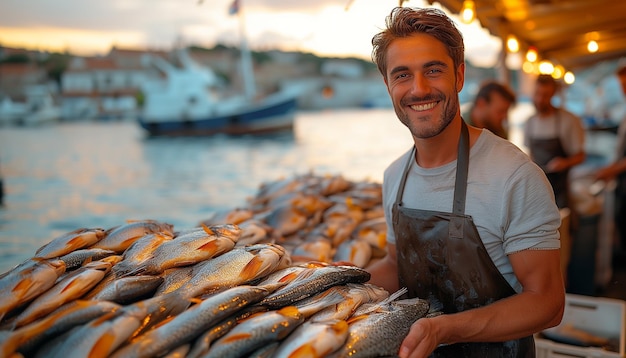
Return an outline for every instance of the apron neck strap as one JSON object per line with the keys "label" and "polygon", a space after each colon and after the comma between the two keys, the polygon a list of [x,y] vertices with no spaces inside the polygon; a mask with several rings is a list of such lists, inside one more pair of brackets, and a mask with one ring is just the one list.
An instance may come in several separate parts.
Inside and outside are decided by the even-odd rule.
{"label": "apron neck strap", "polygon": [[464,121],[461,121],[461,133],[458,147],[458,151],[456,175],[453,208],[453,213],[459,215],[464,215],[465,209],[467,182],[469,158],[469,134],[467,126]]}
{"label": "apron neck strap", "polygon": [[[469,157],[469,134],[466,123],[462,120],[461,123],[461,133],[458,147],[456,175],[453,208],[453,214],[464,215],[465,207],[467,181]],[[415,155],[416,149],[414,144],[411,153],[405,165],[404,171],[400,183],[399,188],[396,194],[396,204],[400,204],[406,181],[408,175],[411,162],[415,160]]]}

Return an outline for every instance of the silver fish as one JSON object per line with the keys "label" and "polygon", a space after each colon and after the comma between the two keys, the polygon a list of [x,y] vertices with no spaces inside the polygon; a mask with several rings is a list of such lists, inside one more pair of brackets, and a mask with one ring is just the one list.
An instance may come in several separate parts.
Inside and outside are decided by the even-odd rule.
{"label": "silver fish", "polygon": [[349,334],[345,344],[330,356],[334,358],[396,356],[401,344],[408,333],[412,324],[418,319],[429,314],[430,302],[417,298],[394,301],[378,306],[376,311],[362,315],[354,316],[349,319]]}
{"label": "silver fish", "polygon": [[330,320],[332,321],[315,322],[307,321],[298,327],[283,341],[280,344],[272,356],[276,358],[306,357],[315,358],[322,358],[337,350],[345,344],[349,331],[347,322],[343,320]]}
{"label": "silver fish", "polygon": [[163,222],[152,220],[145,220],[139,221],[130,222],[120,226],[107,230],[105,237],[90,248],[98,248],[112,250],[118,253],[122,253],[133,243],[140,238],[148,234],[161,233],[165,235],[174,236],[173,231],[173,225]]}
{"label": "silver fish", "polygon": [[134,274],[137,269],[142,266],[153,257],[155,251],[164,243],[173,239],[173,236],[167,234],[157,233],[150,233],[139,238],[135,241],[124,251],[123,260],[114,266],[113,270],[117,277]]}
{"label": "silver fish", "polygon": [[340,302],[335,305],[326,308],[314,314],[310,319],[313,321],[347,320],[358,308],[364,304],[381,302],[389,297],[389,293],[380,287],[369,284],[359,284],[347,283],[349,284],[332,287],[344,297]]}
{"label": "silver fish", "polygon": [[192,278],[182,286],[174,292],[178,293],[183,297],[192,298],[209,292],[244,284],[263,277],[290,264],[289,254],[280,245],[266,244],[257,244],[241,248],[236,248],[215,258],[200,263],[195,266]]}
{"label": "silver fish", "polygon": [[252,218],[242,222],[238,226],[242,229],[242,233],[235,246],[245,246],[265,242],[270,242],[273,228],[267,224],[255,218]]}
{"label": "silver fish", "polygon": [[88,298],[92,300],[107,301],[123,304],[127,304],[135,302],[156,291],[157,288],[163,283],[164,279],[160,276],[144,275],[139,275],[137,276],[132,276],[117,278],[112,281],[92,296]]}
{"label": "silver fish", "polygon": [[26,356],[32,356],[35,351],[41,343],[72,328],[108,313],[116,312],[122,308],[120,305],[109,302],[99,302],[93,301],[75,300],[61,307],[45,317],[37,321],[19,328],[12,332],[9,336],[0,346],[0,356],[7,357],[18,351],[22,353]]}
{"label": "silver fish", "polygon": [[205,226],[202,230],[193,231],[177,237],[173,240],[164,242],[154,250],[153,255],[140,265],[136,271],[145,274],[158,274],[168,269],[177,267],[194,265],[199,262],[211,259],[224,253],[231,250],[234,246],[241,234],[241,229],[234,225],[227,224],[209,227]]}
{"label": "silver fish", "polygon": [[369,272],[354,266],[344,266],[327,265],[318,267],[311,268],[303,272],[295,279],[283,288],[265,298],[260,304],[266,305],[270,307],[282,307],[310,296],[334,286],[341,285],[348,283],[362,283],[368,281],[370,277]]}
{"label": "silver fish", "polygon": [[32,301],[25,310],[18,315],[15,322],[15,326],[21,326],[31,322],[53,311],[69,301],[79,298],[86,293],[100,281],[111,268],[111,263],[100,261],[95,261],[86,265],[75,271],[70,275],[61,280],[52,287]]}
{"label": "silver fish", "polygon": [[67,271],[75,269],[89,262],[96,261],[103,259],[107,257],[115,255],[115,252],[111,250],[97,249],[77,249],[58,258],[66,264],[66,269]]}
{"label": "silver fish", "polygon": [[235,312],[249,305],[259,301],[270,293],[268,289],[256,286],[243,285],[234,287],[213,295],[176,316],[170,321],[138,337],[131,343],[123,347],[114,353],[113,358],[138,357],[152,357],[166,352],[193,339],[209,328]]}
{"label": "silver fish", "polygon": [[20,265],[16,268],[8,273],[0,279],[0,322],[6,314],[15,308],[31,301],[46,291],[54,285],[59,276],[65,272],[65,263],[61,260],[47,260],[34,258]]}
{"label": "silver fish", "polygon": [[241,322],[233,328],[225,335],[216,341],[204,358],[224,358],[245,357],[250,353],[262,347],[285,338],[297,327],[304,322],[305,318],[295,306],[288,306],[276,311],[269,311],[260,313],[252,316]]}
{"label": "silver fish", "polygon": [[95,244],[105,236],[105,232],[104,229],[98,228],[80,228],[53,239],[49,242],[38,249],[33,257],[46,258],[58,258],[76,250],[86,248]]}
{"label": "silver fish", "polygon": [[95,319],[84,325],[72,330],[68,336],[45,355],[48,357],[59,358],[107,357],[119,347],[123,345],[131,334],[140,327],[147,314],[148,308],[142,305],[133,305],[122,310],[106,314],[100,317]]}
{"label": "silver fish", "polygon": [[195,340],[188,354],[187,358],[197,358],[201,357],[208,352],[213,342],[226,334],[241,321],[249,317],[254,314],[267,311],[265,307],[256,305],[252,305],[245,308],[230,316],[208,330],[197,338]]}
{"label": "silver fish", "polygon": [[372,246],[367,242],[362,240],[352,239],[347,239],[338,246],[332,259],[333,262],[349,262],[355,265],[355,266],[363,268],[368,265],[372,257]]}

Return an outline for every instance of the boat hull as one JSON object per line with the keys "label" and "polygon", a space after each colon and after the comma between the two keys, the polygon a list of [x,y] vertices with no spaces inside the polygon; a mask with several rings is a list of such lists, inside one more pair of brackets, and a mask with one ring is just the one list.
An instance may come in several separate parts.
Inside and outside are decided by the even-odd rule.
{"label": "boat hull", "polygon": [[252,105],[237,112],[222,115],[202,117],[197,119],[187,118],[174,118],[170,120],[157,119],[153,120],[140,116],[138,120],[141,127],[145,129],[150,136],[202,136],[218,134],[237,135],[270,133],[274,132],[292,130],[297,106],[297,99],[293,97],[278,101],[274,101],[270,103]]}

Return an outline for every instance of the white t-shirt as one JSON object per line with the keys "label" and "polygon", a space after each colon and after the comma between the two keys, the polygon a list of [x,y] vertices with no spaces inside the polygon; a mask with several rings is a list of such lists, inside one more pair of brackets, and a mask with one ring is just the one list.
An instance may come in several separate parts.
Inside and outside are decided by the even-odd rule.
{"label": "white t-shirt", "polygon": [[550,116],[539,118],[537,114],[533,115],[525,122],[524,143],[526,147],[530,148],[530,139],[546,139],[559,138],[565,152],[568,156],[572,156],[584,151],[585,147],[585,130],[579,117],[563,109],[557,108],[558,118],[558,122],[556,113]]}
{"label": "white t-shirt", "polygon": [[[543,172],[528,156],[512,143],[495,135],[484,129],[470,151],[465,214],[471,216],[486,249],[498,269],[517,292],[521,292],[521,286],[514,273],[507,255],[518,251],[530,249],[558,249],[560,245],[558,229],[560,225],[560,213],[554,201],[552,189]],[[402,199],[404,207],[445,212],[452,212],[453,197],[456,172],[456,161],[436,168],[422,168],[412,159]],[[392,210],[405,164],[411,153],[411,149],[394,161],[385,171],[383,182],[383,200],[387,225],[387,242],[395,244],[392,222]]]}

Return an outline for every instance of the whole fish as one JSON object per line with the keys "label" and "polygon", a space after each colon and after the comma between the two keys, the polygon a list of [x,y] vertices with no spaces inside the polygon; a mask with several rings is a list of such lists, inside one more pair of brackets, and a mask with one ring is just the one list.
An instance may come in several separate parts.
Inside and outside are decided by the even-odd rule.
{"label": "whole fish", "polygon": [[72,328],[108,313],[116,312],[123,307],[119,305],[111,302],[102,301],[102,302],[79,300],[75,300],[61,307],[45,317],[37,321],[19,328],[12,332],[4,342],[0,344],[0,356],[7,357],[18,351],[26,356],[32,356],[41,343]]}
{"label": "whole fish", "polygon": [[246,283],[262,278],[279,269],[286,267],[290,264],[290,258],[285,249],[278,245],[268,244],[257,244],[241,248],[236,248],[215,258],[200,263],[194,266],[192,278],[175,291],[185,298],[192,298],[200,295]]}
{"label": "whole fish", "polygon": [[6,314],[15,308],[31,301],[46,291],[54,285],[59,276],[65,272],[65,263],[61,260],[49,260],[33,258],[8,273],[0,279],[0,322]]}
{"label": "whole fish", "polygon": [[134,242],[145,235],[159,233],[173,237],[173,225],[163,222],[152,220],[144,220],[140,221],[135,221],[124,224],[106,231],[106,236],[95,244],[89,248],[97,248],[115,251],[117,253],[122,253]]}
{"label": "whole fish", "polygon": [[233,328],[225,335],[216,341],[204,358],[223,358],[246,357],[252,352],[260,348],[283,339],[286,337],[297,327],[304,322],[305,318],[295,306],[287,306],[279,310],[263,312],[252,316],[246,319]]}
{"label": "whole fish", "polygon": [[308,216],[289,205],[281,205],[283,206],[273,207],[266,213],[262,217],[262,221],[272,227],[275,234],[279,236],[289,236],[304,228],[308,222]]}
{"label": "whole fish", "polygon": [[290,358],[294,357],[303,358],[322,358],[337,350],[344,345],[348,336],[348,323],[343,320],[330,320],[332,321],[315,322],[307,321],[298,327],[283,341],[280,344],[272,356],[276,358]]}
{"label": "whole fish", "polygon": [[353,234],[354,238],[368,242],[371,246],[380,249],[386,249],[386,233],[387,225],[384,216],[363,221],[359,224],[355,230]]}
{"label": "whole fish", "polygon": [[127,307],[119,311],[108,313],[97,318],[82,326],[80,326],[73,330],[58,344],[46,351],[46,357],[59,358],[107,357],[119,347],[123,345],[131,334],[140,327],[148,312],[148,308],[140,304]]}
{"label": "whole fish", "polygon": [[160,276],[144,275],[140,275],[136,276],[128,276],[114,279],[107,285],[93,295],[87,297],[92,300],[107,301],[123,304],[127,304],[138,301],[143,298],[154,293],[159,286],[163,283],[164,279]]}
{"label": "whole fish", "polygon": [[326,308],[314,314],[310,319],[313,321],[346,320],[361,306],[364,304],[381,302],[389,297],[389,293],[380,287],[369,284],[359,284],[347,283],[349,284],[333,287],[333,289],[343,296],[343,299],[335,305]]}
{"label": "whole fish", "polygon": [[49,242],[38,249],[33,257],[45,258],[58,258],[76,250],[85,248],[95,244],[105,236],[105,230],[100,228],[80,228],[53,239]]}
{"label": "whole fish", "polygon": [[349,334],[344,345],[332,354],[333,358],[346,357],[375,357],[396,356],[402,342],[408,333],[412,324],[418,319],[424,317],[429,313],[430,305],[428,301],[417,298],[400,300],[378,305],[375,311],[360,315],[355,315],[348,320],[349,326]]}
{"label": "whole fish", "polygon": [[286,286],[265,298],[260,304],[272,307],[282,307],[310,296],[334,286],[341,285],[348,283],[362,283],[370,280],[370,273],[362,269],[354,266],[332,265],[319,266],[321,267],[310,268],[300,274]]}
{"label": "whole fish", "polygon": [[77,268],[89,262],[93,261],[97,261],[105,258],[111,256],[115,255],[115,252],[111,250],[97,249],[79,249],[66,254],[58,258],[66,264],[66,271],[72,270]]}
{"label": "whole fish", "polygon": [[208,352],[213,342],[223,336],[241,321],[256,313],[267,311],[267,308],[257,305],[251,305],[237,312],[229,317],[222,320],[216,325],[215,325],[195,339],[193,345],[188,353],[187,358],[197,358],[201,357]]}
{"label": "whole fish", "polygon": [[252,218],[247,220],[240,223],[239,226],[242,231],[242,233],[235,246],[245,246],[265,242],[270,242],[273,228],[267,224],[255,218]]}
{"label": "whole fish", "polygon": [[304,316],[307,319],[312,316],[325,309],[341,303],[344,299],[344,295],[341,288],[342,286],[333,286],[314,295],[293,303]]}
{"label": "whole fish", "polygon": [[15,325],[20,326],[27,324],[53,311],[69,301],[79,298],[86,293],[100,281],[111,268],[111,263],[100,261],[95,261],[86,265],[75,271],[70,275],[62,279],[56,284],[33,300],[16,318]]}
{"label": "whole fish", "polygon": [[123,260],[114,266],[113,270],[117,277],[128,275],[132,275],[149,260],[153,257],[155,251],[164,243],[173,239],[174,237],[168,234],[156,233],[151,233],[143,236],[134,241],[124,252],[123,256]]}
{"label": "whole fish", "polygon": [[355,266],[363,268],[368,265],[372,257],[372,247],[368,242],[356,239],[347,239],[338,246],[332,259],[333,262],[349,262],[355,265]]}
{"label": "whole fish", "polygon": [[332,262],[333,254],[334,249],[331,240],[326,238],[317,238],[315,239],[309,239],[295,247],[292,251],[291,255],[294,260],[303,261],[311,261]]}
{"label": "whole fish", "polygon": [[177,237],[172,240],[164,242],[156,248],[151,256],[134,271],[144,274],[159,274],[168,269],[177,267],[194,265],[199,262],[211,259],[224,253],[231,250],[234,246],[241,234],[241,229],[234,225],[227,224],[209,227],[205,226],[202,230],[193,231]]}
{"label": "whole fish", "polygon": [[151,357],[165,353],[174,348],[191,341],[212,326],[241,309],[259,301],[271,292],[268,288],[246,285],[240,285],[215,294],[188,309],[167,322],[137,338],[131,343],[116,351],[112,358],[141,357]]}

